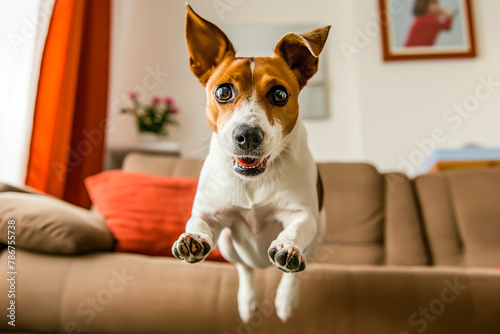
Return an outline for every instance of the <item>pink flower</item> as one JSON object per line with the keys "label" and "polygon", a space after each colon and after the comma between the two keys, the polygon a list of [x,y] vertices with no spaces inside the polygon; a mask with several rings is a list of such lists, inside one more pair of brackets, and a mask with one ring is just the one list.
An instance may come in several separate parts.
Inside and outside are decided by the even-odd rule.
{"label": "pink flower", "polygon": [[168,105],[173,105],[174,103],[174,102],[173,98],[170,97],[166,97],[164,101],[165,104]]}
{"label": "pink flower", "polygon": [[155,104],[159,104],[160,102],[160,98],[156,96],[154,98],[153,96],[152,103]]}
{"label": "pink flower", "polygon": [[177,107],[173,107],[171,110],[171,113],[175,115],[177,115],[179,113],[179,109]]}
{"label": "pink flower", "polygon": [[129,92],[129,97],[133,100],[137,99],[138,95],[136,92]]}

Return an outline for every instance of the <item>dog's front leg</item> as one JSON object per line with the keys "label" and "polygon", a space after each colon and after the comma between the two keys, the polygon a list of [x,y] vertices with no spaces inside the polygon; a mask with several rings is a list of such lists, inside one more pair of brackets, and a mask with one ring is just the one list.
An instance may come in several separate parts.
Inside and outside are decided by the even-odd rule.
{"label": "dog's front leg", "polygon": [[314,217],[306,210],[297,210],[287,214],[279,220],[283,221],[284,229],[278,236],[276,240],[272,242],[268,252],[270,259],[276,267],[285,272],[282,277],[276,294],[275,305],[278,317],[285,323],[289,318],[298,304],[300,280],[296,273],[305,269],[306,265],[306,259],[304,254],[308,248],[314,246],[317,237],[318,229],[318,223]]}
{"label": "dog's front leg", "polygon": [[192,216],[187,223],[185,231],[174,244],[172,248],[172,252],[174,256],[184,261],[191,263],[195,263],[204,260],[215,247],[214,240],[217,240],[223,227],[218,224],[206,221],[200,217]]}
{"label": "dog's front leg", "polygon": [[306,248],[314,242],[318,229],[318,225],[316,220],[308,210],[295,210],[285,215],[281,220],[284,226],[284,230],[278,235],[277,239],[272,242],[268,252],[271,262],[279,269],[287,273],[295,273],[304,270],[306,266],[306,259],[304,255]]}
{"label": "dog's front leg", "polygon": [[240,263],[236,263],[236,268],[238,272],[239,282],[239,286],[237,299],[238,301],[238,307],[240,316],[244,323],[248,323],[250,319],[255,312],[257,308],[257,300],[255,292],[254,279],[254,274],[252,268],[244,264]]}
{"label": "dog's front leg", "polygon": [[284,322],[285,322],[289,319],[293,312],[298,306],[299,298],[299,288],[300,278],[298,275],[290,273],[283,273],[283,275],[280,282],[276,293],[275,304],[277,316]]}

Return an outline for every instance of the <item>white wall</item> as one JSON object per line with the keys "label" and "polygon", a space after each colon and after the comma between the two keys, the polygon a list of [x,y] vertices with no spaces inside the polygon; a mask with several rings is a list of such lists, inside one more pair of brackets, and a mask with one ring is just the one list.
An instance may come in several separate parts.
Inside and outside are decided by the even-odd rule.
{"label": "white wall", "polygon": [[[446,111],[457,104],[461,104],[475,94],[475,90],[479,83],[478,77],[488,78],[490,74],[496,82],[500,83],[500,22],[494,13],[500,12],[500,2],[492,0],[474,1],[476,36],[479,56],[475,59],[386,62],[381,61],[380,40],[376,38],[353,59],[358,64],[360,104],[362,125],[364,158],[374,163],[382,170],[395,169],[399,167],[401,158],[413,161],[412,174],[416,173],[420,168],[419,158],[428,155],[423,151],[434,146],[430,141],[436,128],[444,131],[441,142],[434,144],[440,148],[459,148],[465,145],[474,144],[489,147],[500,147],[500,86],[488,98],[480,102],[479,106],[467,119],[462,117],[461,125],[458,121],[446,122],[443,118],[445,111],[448,118],[454,116]],[[372,18],[371,13],[377,9],[374,1],[360,8],[354,18],[354,25],[363,29]],[[415,141],[425,144],[422,150]],[[409,172],[408,168],[400,167],[404,172]]]}
{"label": "white wall", "polygon": [[[193,0],[189,3],[201,15],[223,28],[233,25],[263,24],[311,24],[319,26],[331,24],[332,28],[324,56],[320,58],[321,66],[325,66],[329,77],[330,117],[324,120],[306,122],[311,148],[316,159],[320,161],[370,161],[383,170],[397,170],[401,159],[418,158],[416,140],[425,141],[435,128],[443,128],[445,139],[437,147],[458,147],[471,143],[489,146],[499,146],[500,105],[500,88],[483,101],[475,112],[455,129],[441,118],[446,109],[474,94],[480,76],[492,75],[495,81],[500,81],[500,40],[497,35],[500,25],[494,14],[500,12],[500,2],[492,0],[475,1],[475,16],[479,55],[476,59],[456,60],[397,62],[385,63],[381,60],[379,36],[372,38],[367,46],[348,61],[339,46],[343,43],[352,43],[357,28],[363,29],[367,23],[373,21],[377,10],[376,1],[311,0],[307,1],[292,0],[217,0],[213,1]],[[205,92],[189,70],[187,49],[184,36],[185,2],[180,0],[156,0],[138,1],[114,0],[114,10],[110,109],[112,126],[108,139],[109,147],[135,142],[137,138],[132,119],[117,112],[127,93],[135,85],[155,86],[155,81],[147,71],[158,67],[160,71],[169,73],[167,77],[160,76],[158,86],[147,92],[151,95],[169,95],[175,98],[180,106],[179,127],[172,130],[170,138],[179,142],[184,156],[202,157],[206,153],[207,137],[211,134],[204,117]]]}

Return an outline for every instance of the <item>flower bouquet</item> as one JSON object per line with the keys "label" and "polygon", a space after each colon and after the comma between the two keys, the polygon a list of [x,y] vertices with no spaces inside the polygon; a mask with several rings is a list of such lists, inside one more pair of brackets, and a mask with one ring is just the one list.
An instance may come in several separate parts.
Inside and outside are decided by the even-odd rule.
{"label": "flower bouquet", "polygon": [[178,114],[179,110],[175,105],[174,101],[170,96],[163,99],[159,97],[153,97],[150,104],[145,104],[140,102],[136,93],[132,92],[128,95],[133,103],[132,107],[120,109],[123,114],[131,114],[135,117],[138,130],[141,133],[152,133],[158,136],[167,136],[168,134],[166,127],[169,124],[177,125],[177,123],[173,116]]}

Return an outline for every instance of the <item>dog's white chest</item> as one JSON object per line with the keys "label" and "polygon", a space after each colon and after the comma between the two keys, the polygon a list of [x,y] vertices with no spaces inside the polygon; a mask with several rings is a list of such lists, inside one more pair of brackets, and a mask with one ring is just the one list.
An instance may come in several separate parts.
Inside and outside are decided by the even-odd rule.
{"label": "dog's white chest", "polygon": [[[242,262],[253,267],[264,268],[270,265],[267,250],[271,242],[276,239],[286,226],[288,220],[293,221],[298,213],[292,210],[279,208],[271,204],[267,205],[259,205],[251,208],[233,207],[223,212],[219,212],[214,219],[218,221],[224,221],[231,232],[233,246],[237,251]],[[227,240],[219,240],[219,244],[224,242]]]}
{"label": "dog's white chest", "polygon": [[256,207],[248,208],[236,207],[231,210],[232,225],[233,229],[237,229],[255,236],[266,230],[278,227],[278,229],[282,229],[283,227],[282,223],[276,219],[277,211],[273,206],[258,206]]}

